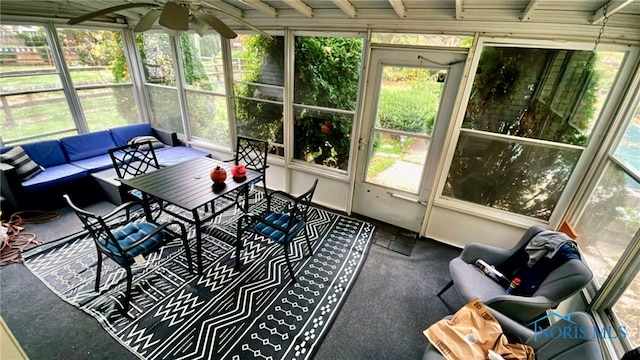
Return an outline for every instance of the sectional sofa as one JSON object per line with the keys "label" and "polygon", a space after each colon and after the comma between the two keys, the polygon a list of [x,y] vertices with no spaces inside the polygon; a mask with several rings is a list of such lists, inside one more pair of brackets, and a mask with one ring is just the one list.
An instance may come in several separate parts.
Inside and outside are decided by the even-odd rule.
{"label": "sectional sofa", "polygon": [[[0,167],[0,191],[3,198],[3,207],[11,206],[13,210],[31,210],[53,208],[61,204],[61,195],[66,192],[73,194],[76,198],[92,200],[104,194],[100,187],[100,173],[110,177],[113,165],[107,150],[126,144],[134,138],[144,136],[152,136],[159,141],[158,147],[154,146],[157,158],[161,166],[167,166],[198,157],[211,155],[184,145],[179,140],[176,134],[152,128],[149,123],[137,123],[100,131],[66,137],[56,140],[44,140],[20,145],[30,160],[33,160],[42,171],[27,179],[21,177],[15,166],[10,165],[4,157]],[[9,154],[14,146],[0,147],[0,157]]]}

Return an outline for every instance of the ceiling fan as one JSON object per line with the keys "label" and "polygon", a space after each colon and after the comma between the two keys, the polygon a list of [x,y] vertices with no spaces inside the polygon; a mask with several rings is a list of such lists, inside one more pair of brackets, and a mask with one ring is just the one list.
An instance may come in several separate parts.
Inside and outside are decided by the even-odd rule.
{"label": "ceiling fan", "polygon": [[151,8],[146,14],[142,16],[132,31],[139,32],[149,31],[156,21],[169,33],[173,35],[189,30],[190,23],[193,28],[200,36],[204,36],[209,28],[215,29],[223,38],[232,39],[238,35],[223,22],[210,12],[215,11],[230,17],[263,35],[271,38],[271,36],[240,18],[214,5],[207,3],[193,3],[186,1],[173,1],[169,0],[163,6],[155,3],[128,3],[110,7],[92,12],[69,20],[68,24],[74,25],[94,18],[99,16],[118,11],[138,7],[147,7]]}

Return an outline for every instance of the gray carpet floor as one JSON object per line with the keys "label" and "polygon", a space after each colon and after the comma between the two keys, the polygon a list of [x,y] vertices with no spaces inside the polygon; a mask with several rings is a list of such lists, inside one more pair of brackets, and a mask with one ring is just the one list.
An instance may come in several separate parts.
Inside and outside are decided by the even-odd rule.
{"label": "gray carpet floor", "polygon": [[[409,257],[376,244],[372,245],[364,266],[349,296],[327,336],[318,350],[314,359],[420,359],[427,340],[421,332],[431,324],[461,307],[464,303],[453,288],[439,298],[435,295],[449,280],[448,261],[458,255],[459,250],[428,239],[417,239]],[[0,269],[0,313],[30,359],[134,359],[135,357],[104,331],[94,319],[80,310],[64,302],[36,278],[21,264],[11,264]],[[27,224],[24,231],[37,234],[38,239],[46,243],[81,230],[81,224],[69,208],[58,209],[60,219],[40,224]],[[89,211],[106,212],[114,206],[103,201],[88,207]]]}

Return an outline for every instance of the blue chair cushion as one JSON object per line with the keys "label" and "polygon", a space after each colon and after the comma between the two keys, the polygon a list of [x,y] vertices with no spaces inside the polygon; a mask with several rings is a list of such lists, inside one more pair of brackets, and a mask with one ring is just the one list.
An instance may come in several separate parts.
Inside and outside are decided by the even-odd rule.
{"label": "blue chair cushion", "polygon": [[[118,251],[115,245],[107,242],[103,239],[100,240],[102,246],[108,248],[114,255],[113,260],[122,266],[128,263],[136,256],[147,252],[158,247],[163,242],[164,238],[163,233],[159,232],[142,243],[126,252],[124,256],[120,256]],[[146,222],[128,224],[112,233],[121,248],[125,248],[138,241],[156,229],[156,225]]]}
{"label": "blue chair cushion", "polygon": [[[265,236],[280,244],[283,244],[285,240],[285,233],[265,223],[259,222],[254,225],[254,229],[256,232]],[[290,215],[286,213],[268,212],[264,218],[270,223],[281,227],[286,228],[290,218]],[[289,242],[305,225],[305,222],[297,219],[293,219],[293,223],[290,230],[288,238]]]}

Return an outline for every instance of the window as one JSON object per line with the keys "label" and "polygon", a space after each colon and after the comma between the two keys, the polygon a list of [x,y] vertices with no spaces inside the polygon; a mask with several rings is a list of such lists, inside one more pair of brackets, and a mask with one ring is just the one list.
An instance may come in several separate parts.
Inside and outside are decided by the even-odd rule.
{"label": "window", "polygon": [[192,136],[222,144],[230,144],[229,121],[227,114],[224,69],[220,36],[216,34],[211,34],[201,37],[195,34],[184,34],[179,37],[182,62],[184,67],[186,95]]}
{"label": "window", "polygon": [[348,169],[352,130],[357,100],[363,46],[363,39],[358,37],[325,37],[295,36],[294,88],[294,141],[293,158],[299,160],[345,171]]}
{"label": "window", "polygon": [[146,33],[136,35],[136,40],[142,61],[146,81],[145,83],[152,115],[151,124],[165,130],[180,133],[184,133],[181,110],[176,83],[176,79],[174,67],[175,60],[173,54],[170,36],[164,33],[144,32]]}
{"label": "window", "polygon": [[636,181],[619,166],[613,162],[609,162],[596,188],[592,193],[586,206],[576,225],[576,230],[580,237],[581,249],[585,259],[593,273],[598,285],[602,285],[604,281],[629,245],[635,234],[640,228],[640,182]]}
{"label": "window", "polygon": [[0,69],[0,98],[2,110],[0,113],[1,135],[5,144],[24,142],[36,138],[55,138],[76,133],[76,127],[61,82],[59,72],[55,65],[50,46],[43,26],[22,25],[10,25],[2,24],[0,28],[3,44],[0,50],[0,58],[2,65]]}
{"label": "window", "polygon": [[231,40],[236,125],[238,135],[248,136],[269,141],[272,147],[271,152],[278,155],[284,155],[283,124],[284,68],[284,36],[274,36],[270,39],[260,35],[240,35],[235,39]]}
{"label": "window", "polygon": [[501,46],[485,46],[482,51],[457,145],[443,191],[443,196],[543,220],[549,220],[587,144],[602,106],[605,102],[625,53],[601,52],[593,54],[589,51],[526,48]]}
{"label": "window", "polygon": [[87,124],[90,131],[102,130],[125,124],[136,123],[140,121],[133,92],[133,88],[124,54],[120,31],[92,30],[58,29],[57,33],[63,48],[63,55],[70,73],[74,87],[79,97]]}
{"label": "window", "polygon": [[612,309],[619,325],[625,327],[627,335],[626,339],[628,340],[632,348],[640,347],[640,307],[637,305],[640,304],[640,274],[636,274],[630,285],[626,289],[622,295],[617,300],[612,307]]}
{"label": "window", "polygon": [[598,181],[576,223],[576,230],[580,236],[579,240],[583,256],[594,274],[595,281],[594,310],[606,314],[603,321],[610,323],[616,328],[624,325],[627,336],[619,340],[625,351],[640,345],[640,276],[638,272],[640,265],[640,160],[638,156],[640,147],[640,104],[638,104],[620,140],[606,160],[605,170]]}

